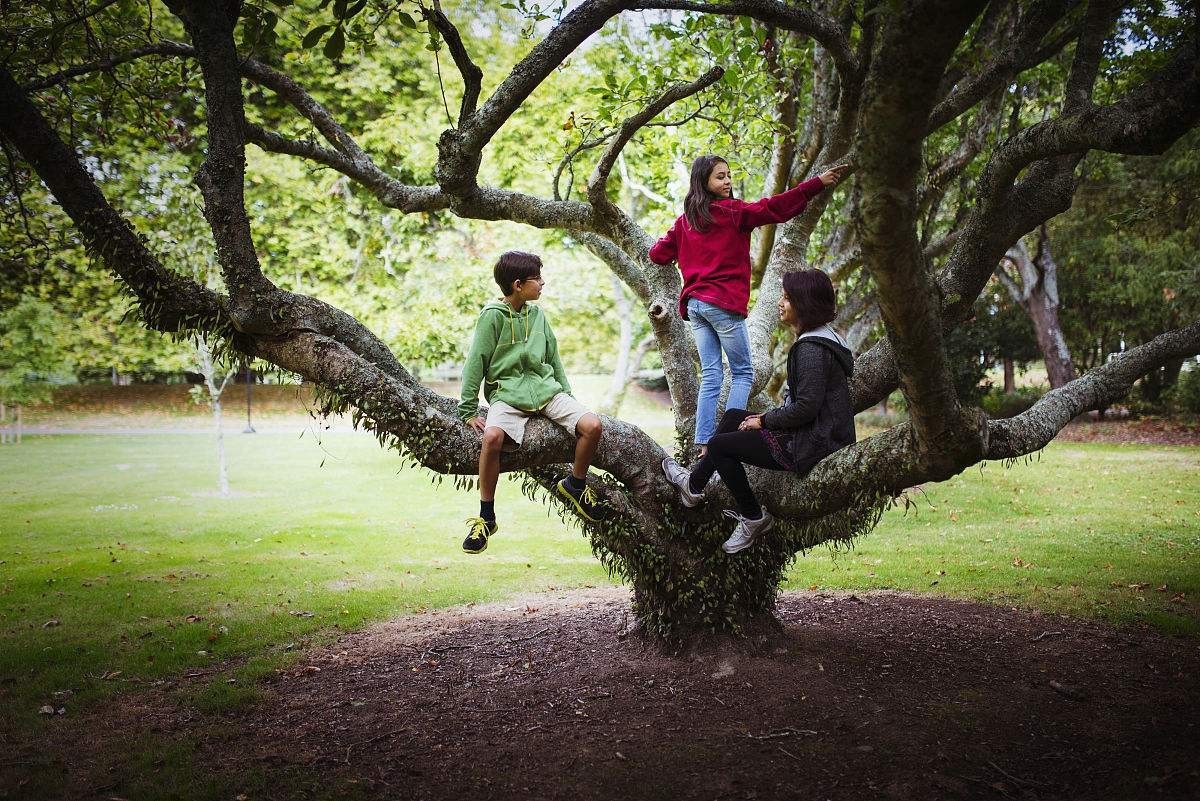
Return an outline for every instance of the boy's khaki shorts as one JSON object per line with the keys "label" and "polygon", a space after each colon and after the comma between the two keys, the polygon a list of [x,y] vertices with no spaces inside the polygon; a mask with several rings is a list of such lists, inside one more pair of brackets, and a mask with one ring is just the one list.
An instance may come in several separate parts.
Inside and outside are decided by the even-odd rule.
{"label": "boy's khaki shorts", "polygon": [[577,422],[590,411],[573,397],[564,393],[557,393],[542,409],[534,411],[521,410],[501,401],[496,401],[491,404],[488,410],[485,427],[499,427],[507,434],[504,449],[510,450],[519,448],[522,443],[526,424],[530,416],[541,415],[566,429],[575,436]]}

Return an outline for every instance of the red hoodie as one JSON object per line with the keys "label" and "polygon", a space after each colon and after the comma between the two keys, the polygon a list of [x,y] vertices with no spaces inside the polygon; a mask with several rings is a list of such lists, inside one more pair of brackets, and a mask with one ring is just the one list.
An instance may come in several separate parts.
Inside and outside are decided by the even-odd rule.
{"label": "red hoodie", "polygon": [[783,223],[799,214],[825,187],[819,177],[814,177],[781,194],[753,202],[730,198],[714,200],[710,207],[714,219],[706,232],[697,231],[687,222],[686,215],[681,215],[666,234],[649,249],[649,259],[655,263],[665,265],[676,259],[683,277],[683,287],[679,303],[681,318],[687,319],[686,303],[690,296],[743,316],[747,316],[751,280],[750,241],[751,231],[758,226]]}

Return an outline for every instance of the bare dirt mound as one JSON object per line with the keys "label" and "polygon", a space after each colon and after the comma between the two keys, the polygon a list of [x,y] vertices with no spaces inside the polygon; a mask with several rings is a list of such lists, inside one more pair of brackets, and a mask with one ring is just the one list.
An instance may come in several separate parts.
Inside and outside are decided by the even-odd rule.
{"label": "bare dirt mound", "polygon": [[624,591],[602,590],[556,596],[529,596],[498,605],[460,608],[409,618],[344,637],[269,680],[262,700],[236,711],[204,716],[162,692],[126,696],[91,720],[68,723],[40,748],[68,754],[77,797],[121,798],[137,777],[102,744],[117,730],[162,743],[187,742],[196,762],[225,777],[231,796],[447,799],[850,799],[873,798],[1196,799],[1200,790],[1200,642],[1014,609],[895,594],[787,593],[779,605],[785,632],[758,655],[728,651],[671,659],[632,639],[617,639],[629,604]]}

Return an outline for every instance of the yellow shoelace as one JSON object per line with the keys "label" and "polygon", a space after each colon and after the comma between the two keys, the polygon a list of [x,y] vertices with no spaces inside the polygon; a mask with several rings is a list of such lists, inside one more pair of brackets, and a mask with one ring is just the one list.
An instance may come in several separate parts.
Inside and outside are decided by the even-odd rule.
{"label": "yellow shoelace", "polygon": [[487,521],[481,517],[467,517],[464,522],[470,524],[469,536],[476,536],[481,534],[486,538],[489,534]]}
{"label": "yellow shoelace", "polygon": [[586,486],[580,496],[581,503],[596,506],[599,502],[599,498],[590,486]]}

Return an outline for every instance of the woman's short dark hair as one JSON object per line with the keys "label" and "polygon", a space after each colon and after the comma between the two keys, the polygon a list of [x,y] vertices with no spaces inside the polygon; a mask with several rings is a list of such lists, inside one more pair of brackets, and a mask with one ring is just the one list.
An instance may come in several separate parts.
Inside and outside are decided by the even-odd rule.
{"label": "woman's short dark hair", "polygon": [[507,251],[500,256],[494,268],[494,278],[505,296],[512,294],[514,282],[540,276],[542,268],[542,261],[538,255],[520,251]]}
{"label": "woman's short dark hair", "polygon": [[800,323],[800,332],[808,331],[831,322],[836,317],[836,294],[829,276],[820,270],[810,269],[785,273],[782,279],[783,289]]}

